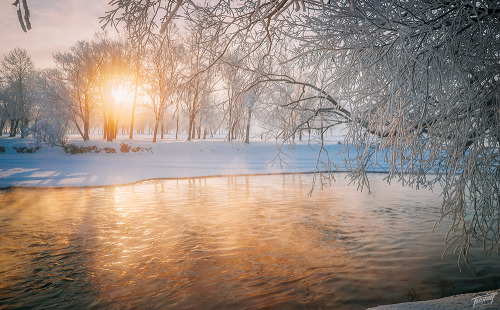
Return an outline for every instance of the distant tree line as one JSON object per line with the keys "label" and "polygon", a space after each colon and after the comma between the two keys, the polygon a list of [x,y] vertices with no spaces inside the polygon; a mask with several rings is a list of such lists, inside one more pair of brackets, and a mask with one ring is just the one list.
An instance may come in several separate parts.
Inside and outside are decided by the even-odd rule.
{"label": "distant tree line", "polygon": [[[206,40],[213,35],[214,28],[206,20],[199,23],[187,23],[182,32],[172,23],[163,33],[151,36],[141,42],[125,37],[111,38],[104,32],[96,33],[92,40],[79,40],[67,51],[53,53],[55,67],[41,70],[36,68],[27,51],[18,47],[5,55],[1,63],[0,78],[0,134],[8,133],[12,138],[20,134],[22,138],[32,135],[53,143],[61,143],[68,132],[76,132],[85,140],[89,140],[92,133],[98,132],[106,141],[113,141],[119,132],[128,134],[132,140],[134,132],[144,133],[146,128],[153,136],[154,143],[167,132],[175,133],[176,140],[183,135],[187,140],[204,139],[216,133],[225,135],[227,141],[238,140],[250,143],[251,121],[259,125],[261,136],[283,136],[282,122],[274,122],[272,116],[278,113],[281,97],[293,92],[291,88],[270,89],[267,95],[259,84],[249,87],[258,77],[259,73],[249,67],[261,68],[272,65],[271,61],[238,62],[238,51],[229,52],[213,66],[216,55],[212,50],[214,42]],[[127,98],[117,98],[116,91],[125,92],[121,96]]]}

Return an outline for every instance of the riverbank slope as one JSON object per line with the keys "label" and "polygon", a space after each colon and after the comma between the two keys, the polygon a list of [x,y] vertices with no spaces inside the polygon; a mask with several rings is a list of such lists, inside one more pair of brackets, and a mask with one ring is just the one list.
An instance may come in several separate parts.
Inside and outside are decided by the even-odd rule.
{"label": "riverbank slope", "polygon": [[[254,140],[249,144],[238,142],[226,142],[222,137],[204,140],[189,141],[177,140],[170,136],[155,143],[151,143],[151,136],[137,136],[133,141],[120,136],[115,142],[106,142],[96,137],[84,142],[77,136],[70,136],[67,145],[73,145],[72,151],[78,154],[66,153],[63,148],[44,145],[33,153],[17,153],[31,148],[35,145],[33,140],[16,138],[0,137],[0,148],[6,150],[0,156],[0,189],[14,186],[43,187],[94,186],[126,184],[148,179],[163,178],[178,178],[226,175],[284,173],[310,172],[327,169],[320,162],[327,159],[326,154],[318,154],[319,146],[314,142],[300,141],[294,146],[284,146],[279,150],[279,145],[274,141]],[[336,156],[342,149],[342,136],[329,137],[326,148],[334,165],[341,171],[345,171],[344,158],[342,154]]]}
{"label": "riverbank slope", "polygon": [[469,309],[487,310],[500,309],[500,290],[492,291],[477,293],[473,293],[457,295],[434,300],[423,301],[394,304],[390,305],[385,305],[367,309],[369,310],[420,310],[424,309],[429,310],[471,310]]}

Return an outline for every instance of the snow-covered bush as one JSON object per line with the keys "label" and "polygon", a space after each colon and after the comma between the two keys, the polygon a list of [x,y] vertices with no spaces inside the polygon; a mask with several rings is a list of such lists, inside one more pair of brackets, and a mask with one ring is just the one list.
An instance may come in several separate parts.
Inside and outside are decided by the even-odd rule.
{"label": "snow-covered bush", "polygon": [[29,128],[29,132],[35,139],[38,146],[42,143],[47,143],[52,146],[63,146],[66,141],[66,132],[68,124],[71,118],[68,106],[68,99],[60,85],[60,77],[58,71],[54,69],[44,69],[37,71],[35,81],[36,87],[35,96],[36,100],[33,104],[33,125]]}
{"label": "snow-covered bush", "polygon": [[44,142],[52,146],[63,146],[66,141],[66,136],[65,134],[66,130],[64,125],[59,122],[50,122],[46,120],[40,120],[32,126],[30,130],[32,134],[36,141],[36,144],[39,145]]}
{"label": "snow-covered bush", "polygon": [[122,153],[126,153],[130,151],[131,150],[131,146],[123,142],[122,143],[120,146],[120,150]]}
{"label": "snow-covered bush", "polygon": [[93,153],[98,153],[102,150],[95,146],[96,145],[90,146],[78,146],[74,144],[69,143],[65,143],[62,147],[66,153],[73,154]]}
{"label": "snow-covered bush", "polygon": [[111,147],[105,147],[101,150],[103,150],[107,153],[116,153],[116,149]]}
{"label": "snow-covered bush", "polygon": [[12,148],[18,153],[34,153],[40,148],[38,145],[34,145],[32,146],[13,146]]}

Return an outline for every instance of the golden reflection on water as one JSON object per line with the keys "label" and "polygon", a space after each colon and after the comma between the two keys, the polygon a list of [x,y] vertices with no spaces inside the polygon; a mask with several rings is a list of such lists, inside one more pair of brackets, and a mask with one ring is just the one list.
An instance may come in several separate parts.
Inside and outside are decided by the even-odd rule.
{"label": "golden reflection on water", "polygon": [[[475,289],[482,285],[470,280],[471,276],[459,274],[452,255],[444,264],[440,259],[443,246],[442,237],[446,227],[442,225],[434,235],[430,231],[439,213],[439,198],[434,194],[383,184],[380,177],[373,177],[373,195],[357,192],[339,175],[333,188],[317,189],[310,197],[311,175],[285,175],[280,176],[208,178],[141,182],[135,185],[86,189],[17,190],[0,193],[0,267],[0,307],[3,299],[12,305],[41,304],[47,306],[117,308],[201,308],[292,307],[296,308],[325,307],[355,309],[380,304],[407,300],[407,291],[417,290],[422,298],[442,297],[444,286],[451,295],[459,284]],[[483,280],[491,281],[487,274],[483,274]]]}

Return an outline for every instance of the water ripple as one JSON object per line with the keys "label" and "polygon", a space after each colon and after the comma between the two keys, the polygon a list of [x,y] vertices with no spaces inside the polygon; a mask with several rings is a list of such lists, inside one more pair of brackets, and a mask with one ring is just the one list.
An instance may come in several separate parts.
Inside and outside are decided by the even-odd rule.
{"label": "water ripple", "polygon": [[151,181],[126,186],[83,189],[65,189],[41,190],[19,189],[0,192],[0,308],[70,308],[171,309],[184,308],[225,309],[290,308],[299,309],[322,308],[364,309],[369,306],[406,301],[417,298],[430,299],[471,291],[500,288],[500,264],[497,256],[489,259],[477,253],[477,278],[466,272],[460,273],[456,265],[456,257],[450,254],[441,259],[446,223],[440,225],[435,233],[430,232],[439,214],[440,200],[437,194],[403,188],[396,185],[387,186],[378,175],[371,177],[373,195],[355,191],[340,174],[333,187],[315,191],[310,197],[311,175],[287,175]]}

